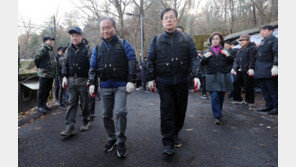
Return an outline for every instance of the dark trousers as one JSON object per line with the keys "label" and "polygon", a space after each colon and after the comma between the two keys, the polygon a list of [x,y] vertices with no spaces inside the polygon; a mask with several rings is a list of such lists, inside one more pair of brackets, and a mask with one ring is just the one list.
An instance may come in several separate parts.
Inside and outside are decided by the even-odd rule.
{"label": "dark trousers", "polygon": [[216,118],[219,117],[223,117],[222,110],[225,94],[225,92],[218,92],[214,91],[212,92],[211,93],[211,105],[214,117]]}
{"label": "dark trousers", "polygon": [[[235,79],[235,75],[231,74],[230,73],[232,84],[233,84]],[[229,96],[229,98],[233,98],[233,90],[232,90],[228,92]]]}
{"label": "dark trousers", "polygon": [[142,75],[141,79],[142,83],[141,82],[142,86],[142,90],[146,90],[146,81],[147,83],[146,78],[146,70],[142,70]]}
{"label": "dark trousers", "polygon": [[81,86],[75,85],[68,85],[67,92],[68,90],[68,95],[69,101],[68,99],[69,104],[67,108],[66,115],[66,124],[74,124],[78,108],[78,101],[80,97],[81,103],[81,107],[83,119],[87,119],[87,118],[89,115],[89,101],[88,90],[85,85]]}
{"label": "dark trousers", "polygon": [[190,76],[190,80],[188,85],[188,89],[193,90],[194,88],[194,78]]}
{"label": "dark trousers", "polygon": [[174,138],[179,132],[183,126],[187,107],[188,97],[188,83],[184,84],[176,85],[169,85],[157,84],[157,87],[159,91],[160,99],[160,103],[161,125],[161,133],[163,137],[162,140],[163,145],[173,145],[174,143]]}
{"label": "dark trousers", "polygon": [[59,100],[62,105],[64,101],[64,95],[65,89],[62,88],[62,79],[63,77],[62,76],[58,76],[59,89],[58,96],[55,97],[59,97],[57,99]]}
{"label": "dark trousers", "polygon": [[59,93],[61,86],[60,88],[59,80],[59,76],[56,76],[55,79],[55,83],[54,81],[55,85],[55,97],[58,101],[59,99]]}
{"label": "dark trousers", "polygon": [[90,104],[89,102],[90,106],[90,115],[93,116],[95,112],[95,100],[96,102],[95,98],[91,97],[90,98]]}
{"label": "dark trousers", "polygon": [[246,72],[242,72],[238,71],[237,74],[233,83],[234,90],[233,91],[233,100],[240,101],[242,101],[243,100],[241,96],[241,88],[243,85],[245,92],[245,101],[248,103],[254,103],[254,78],[249,76],[248,75]]}
{"label": "dark trousers", "polygon": [[97,96],[97,98],[100,98],[100,95],[98,91],[98,87],[96,83],[95,86],[96,84],[95,89],[94,91],[96,96],[96,97],[95,96],[95,98],[94,98],[90,96],[89,95],[90,103],[89,101],[90,108],[89,106],[90,110],[90,115],[93,116],[94,116],[95,112],[95,106],[96,98]]}
{"label": "dark trousers", "polygon": [[202,93],[203,95],[206,94],[206,76],[201,76],[201,81]]}
{"label": "dark trousers", "polygon": [[50,91],[52,88],[53,80],[55,79],[51,78],[39,77],[39,87],[37,95],[37,105],[38,107],[42,107],[46,105],[47,99],[49,96]]}
{"label": "dark trousers", "polygon": [[278,82],[277,78],[265,78],[263,79],[258,79],[260,84],[261,89],[263,97],[264,97],[266,103],[266,107],[270,107],[271,106],[278,110]]}
{"label": "dark trousers", "polygon": [[145,81],[142,77],[142,90],[146,90],[146,79]]}

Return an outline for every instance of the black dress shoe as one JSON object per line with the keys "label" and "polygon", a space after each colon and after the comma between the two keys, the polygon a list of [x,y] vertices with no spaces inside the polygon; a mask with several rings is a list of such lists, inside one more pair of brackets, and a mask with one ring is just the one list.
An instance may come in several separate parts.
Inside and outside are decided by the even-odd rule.
{"label": "black dress shoe", "polygon": [[221,125],[222,123],[222,118],[220,117],[216,117],[215,120],[215,124],[217,125]]}
{"label": "black dress shoe", "polygon": [[43,114],[46,114],[48,112],[42,107],[38,107],[37,110]]}
{"label": "black dress shoe", "polygon": [[269,112],[267,113],[270,115],[278,115],[278,112],[275,108],[273,109]]}
{"label": "black dress shoe", "polygon": [[168,145],[164,145],[163,147],[162,154],[167,155],[171,155],[175,153],[174,148],[174,146]]}
{"label": "black dress shoe", "polygon": [[266,112],[272,110],[274,108],[271,106],[267,106],[269,107],[260,108],[262,109],[257,109],[258,112]]}
{"label": "black dress shoe", "polygon": [[43,108],[49,111],[52,110],[46,105],[42,106],[45,107]]}

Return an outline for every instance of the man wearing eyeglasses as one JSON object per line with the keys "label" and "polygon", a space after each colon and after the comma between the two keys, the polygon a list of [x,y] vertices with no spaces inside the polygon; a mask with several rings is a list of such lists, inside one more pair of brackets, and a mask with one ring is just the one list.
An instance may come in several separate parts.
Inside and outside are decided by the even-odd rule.
{"label": "man wearing eyeglasses", "polygon": [[163,148],[162,154],[166,155],[170,155],[174,154],[174,147],[181,147],[182,145],[178,137],[178,135],[183,126],[187,107],[188,97],[188,84],[193,81],[190,78],[190,70],[194,78],[194,86],[196,90],[200,88],[200,80],[198,79],[196,70],[199,65],[197,57],[197,51],[195,45],[191,36],[185,33],[184,34],[175,29],[179,21],[177,11],[168,7],[161,14],[161,21],[165,31],[160,35],[153,37],[150,43],[150,47],[148,52],[147,75],[148,86],[152,92],[154,91],[156,86],[159,91],[160,98],[161,128]]}

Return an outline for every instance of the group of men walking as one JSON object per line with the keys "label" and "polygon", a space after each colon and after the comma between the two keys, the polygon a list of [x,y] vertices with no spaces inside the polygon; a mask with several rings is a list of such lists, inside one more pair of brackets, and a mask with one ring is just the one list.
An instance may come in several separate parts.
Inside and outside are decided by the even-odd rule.
{"label": "group of men walking", "polygon": [[[90,99],[95,98],[98,87],[100,87],[103,115],[103,122],[108,138],[107,142],[104,147],[104,152],[110,152],[117,145],[117,155],[122,158],[127,155],[127,151],[125,143],[127,138],[125,134],[127,122],[127,95],[133,92],[135,88],[134,84],[136,77],[136,55],[133,47],[128,40],[122,39],[116,34],[116,24],[113,18],[109,17],[103,17],[100,21],[101,41],[91,50],[89,46],[83,39],[83,31],[78,27],[74,27],[69,31],[71,42],[65,51],[63,58],[59,64],[53,55],[52,41],[55,40],[47,36],[43,41],[42,48],[36,53],[35,60],[39,77],[38,106],[38,110],[45,113],[48,108],[46,102],[54,78],[56,74],[57,64],[61,65],[59,81],[62,89],[67,89],[67,108],[65,120],[66,129],[60,133],[63,136],[68,136],[74,133],[75,125],[75,120],[78,108],[78,102],[80,98],[82,114],[82,124],[79,130],[86,131],[89,127],[90,107]],[[161,129],[163,149],[162,153],[166,155],[171,155],[175,152],[174,148],[183,146],[178,135],[184,123],[188,100],[188,85],[193,79],[195,91],[200,88],[199,72],[200,66],[219,60],[209,53],[201,56],[202,62],[200,63],[195,45],[191,36],[176,29],[179,20],[177,11],[168,7],[162,12],[160,17],[164,29],[163,33],[152,38],[149,49],[145,67],[145,78],[144,83],[148,82],[148,88],[154,93],[157,87],[160,98]],[[241,75],[243,79],[246,77],[245,71],[250,75],[254,72],[248,69],[254,69],[254,63],[247,66],[237,59],[233,71],[237,71],[237,76]],[[216,54],[220,56],[226,56],[225,60],[228,66],[234,61],[227,51],[221,48]],[[265,54],[261,53],[259,48],[259,52],[262,59],[257,59],[258,63],[268,61],[263,58]],[[269,85],[271,80],[263,78],[262,85]],[[265,110],[276,107],[275,104],[268,103]],[[217,71],[215,65],[206,70]],[[256,73],[256,67],[263,68],[261,64],[255,64],[255,75]],[[225,73],[225,77],[230,71],[230,67]],[[266,95],[266,100],[274,98]],[[251,95],[248,102],[253,103]],[[216,39],[215,33],[211,38]],[[251,48],[251,53],[256,53]],[[234,96],[239,100],[239,95]],[[217,48],[221,41],[219,37],[220,42],[217,43]],[[244,50],[239,52],[246,54]],[[59,97],[64,93],[60,92]],[[269,41],[264,42],[269,45]],[[216,94],[219,99],[220,94]],[[262,76],[259,72],[258,76]],[[146,87],[145,83],[142,87]],[[269,91],[269,87],[265,89]]]}

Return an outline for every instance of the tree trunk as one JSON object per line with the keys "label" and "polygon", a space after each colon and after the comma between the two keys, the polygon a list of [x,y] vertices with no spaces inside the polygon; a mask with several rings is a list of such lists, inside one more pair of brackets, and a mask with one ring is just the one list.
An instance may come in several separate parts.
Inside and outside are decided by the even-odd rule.
{"label": "tree trunk", "polygon": [[256,8],[254,3],[252,4],[253,12],[253,18],[254,26],[257,26],[256,15]]}

